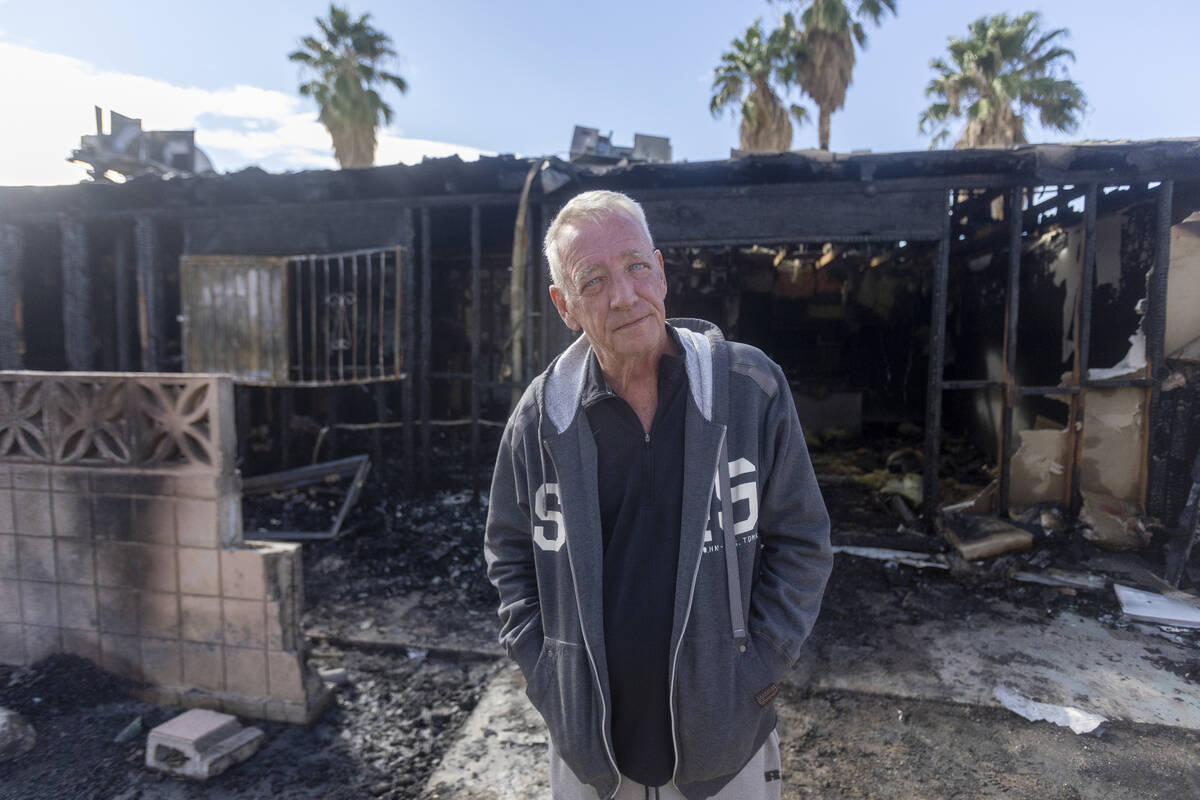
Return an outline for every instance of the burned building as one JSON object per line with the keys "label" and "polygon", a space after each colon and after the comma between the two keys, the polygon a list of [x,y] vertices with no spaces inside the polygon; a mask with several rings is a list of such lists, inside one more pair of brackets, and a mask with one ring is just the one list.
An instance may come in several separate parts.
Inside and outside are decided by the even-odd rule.
{"label": "burned building", "polygon": [[[870,434],[879,424],[917,424],[924,430],[919,496],[928,511],[940,507],[944,431],[950,429],[985,450],[994,465],[994,512],[1052,502],[1070,511],[1128,508],[1180,527],[1200,435],[1200,379],[1196,351],[1200,324],[1200,139],[887,154],[784,153],[697,163],[651,163],[599,168],[548,159],[433,160],[414,166],[272,175],[254,169],[216,177],[0,190],[0,369],[221,373],[237,382],[240,456],[253,430],[271,427],[271,445],[258,464],[276,469],[309,460],[294,447],[292,417],[305,416],[325,430],[396,427],[409,491],[430,482],[434,431],[459,430],[472,467],[485,468],[492,455],[486,443],[524,385],[570,341],[550,302],[539,242],[555,211],[576,192],[600,187],[623,191],[641,201],[667,266],[669,314],[710,318],[731,337],[760,346],[785,368],[807,430]],[[0,460],[24,458],[6,433],[18,425],[11,398],[1,397]]]}

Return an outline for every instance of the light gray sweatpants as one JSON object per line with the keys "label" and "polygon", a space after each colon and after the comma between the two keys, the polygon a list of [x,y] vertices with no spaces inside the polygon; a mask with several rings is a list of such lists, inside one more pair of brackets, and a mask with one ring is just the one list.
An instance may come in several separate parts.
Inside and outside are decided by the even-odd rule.
{"label": "light gray sweatpants", "polygon": [[[773,729],[767,740],[746,765],[723,790],[708,800],[780,800],[782,787],[779,737]],[[603,800],[595,789],[579,781],[550,745],[550,781],[553,800]],[[661,787],[647,787],[622,775],[620,786],[614,800],[684,800],[674,783]]]}

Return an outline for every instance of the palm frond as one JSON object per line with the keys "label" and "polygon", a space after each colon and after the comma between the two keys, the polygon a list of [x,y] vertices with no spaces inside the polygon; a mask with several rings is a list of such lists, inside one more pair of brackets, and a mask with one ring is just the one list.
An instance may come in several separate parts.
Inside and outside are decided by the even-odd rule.
{"label": "palm frond", "polygon": [[[1060,130],[1074,130],[1086,103],[1082,90],[1069,78],[1065,64],[1074,60],[1074,52],[1058,43],[1070,34],[1064,27],[1042,32],[1039,13],[1031,11],[1012,17],[1002,13],[978,18],[968,25],[968,36],[948,38],[947,56],[929,61],[935,76],[926,87],[926,96],[935,102],[919,117],[919,129],[924,133],[934,133],[938,125],[953,117],[967,119],[967,127],[957,147],[1024,142],[1023,121],[1030,111],[1037,111],[1044,126]],[[935,142],[946,132],[935,133]]]}
{"label": "palm frond", "polygon": [[376,141],[375,130],[379,123],[390,124],[394,112],[376,88],[391,85],[403,95],[409,84],[399,75],[385,70],[396,54],[387,35],[372,26],[370,13],[353,18],[345,8],[331,3],[327,17],[314,20],[321,37],[308,35],[300,39],[301,48],[289,54],[288,58],[314,74],[297,88],[301,95],[313,98],[318,108],[318,118],[329,130],[336,158],[342,166],[369,166],[373,161]]}

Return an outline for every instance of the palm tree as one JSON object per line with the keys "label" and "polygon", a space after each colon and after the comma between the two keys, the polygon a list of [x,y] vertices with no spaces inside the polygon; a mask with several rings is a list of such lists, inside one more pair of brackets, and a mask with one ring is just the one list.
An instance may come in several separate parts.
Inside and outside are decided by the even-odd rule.
{"label": "palm tree", "polygon": [[[886,10],[896,14],[896,0],[799,0],[806,7],[800,17],[801,28],[797,31],[793,25],[789,32],[798,42],[793,49],[796,79],[803,91],[811,97],[819,109],[818,136],[820,149],[829,150],[831,114],[843,107],[856,58],[855,47],[865,49],[867,39],[863,22],[868,21],[878,26]],[[790,26],[785,16],[785,28]]]}
{"label": "palm tree", "polygon": [[1076,131],[1087,102],[1083,92],[1068,76],[1063,60],[1074,60],[1074,52],[1057,43],[1070,34],[1063,27],[1044,33],[1039,30],[1040,13],[1031,11],[1011,19],[1005,14],[983,17],[970,24],[967,38],[950,37],[948,46],[950,61],[938,57],[929,63],[938,74],[927,86],[926,95],[936,100],[920,116],[919,130],[933,136],[931,149],[949,137],[949,130],[943,126],[950,118],[966,118],[966,127],[954,148],[1027,143],[1024,126],[1025,114],[1036,109],[1042,126],[1065,132]]}
{"label": "palm tree", "polygon": [[764,151],[783,151],[790,150],[793,132],[790,116],[794,116],[799,125],[806,119],[806,109],[795,104],[785,108],[783,100],[772,84],[777,81],[783,84],[785,92],[791,63],[789,43],[783,30],[776,30],[764,37],[760,19],[747,28],[744,38],[731,40],[730,50],[722,54],[720,63],[714,70],[710,111],[717,118],[726,110],[740,105],[739,148],[743,150]]}
{"label": "palm tree", "polygon": [[407,91],[406,79],[380,68],[396,57],[390,38],[369,23],[369,13],[353,21],[347,10],[331,4],[328,19],[317,17],[315,21],[324,39],[308,35],[301,39],[302,48],[287,56],[315,73],[314,79],[299,86],[301,95],[314,97],[319,109],[319,120],[330,133],[335,157],[342,168],[369,167],[374,163],[377,126],[391,122],[393,111],[374,87],[392,85],[402,94]]}

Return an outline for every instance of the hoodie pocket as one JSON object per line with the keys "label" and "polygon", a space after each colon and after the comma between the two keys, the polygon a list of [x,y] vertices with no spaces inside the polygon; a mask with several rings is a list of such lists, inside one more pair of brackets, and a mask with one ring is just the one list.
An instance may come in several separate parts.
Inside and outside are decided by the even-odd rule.
{"label": "hoodie pocket", "polygon": [[747,640],[744,653],[730,636],[717,639],[685,640],[678,665],[675,697],[681,753],[678,775],[680,783],[691,783],[735,774],[747,763],[775,726],[774,687],[786,667],[768,644]]}
{"label": "hoodie pocket", "polygon": [[604,749],[604,731],[599,703],[585,649],[580,645],[545,637],[540,655],[531,673],[527,676],[526,695],[545,721],[555,749],[581,782],[594,784],[613,777]]}

